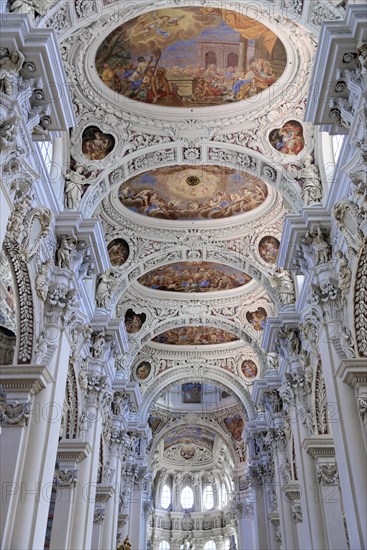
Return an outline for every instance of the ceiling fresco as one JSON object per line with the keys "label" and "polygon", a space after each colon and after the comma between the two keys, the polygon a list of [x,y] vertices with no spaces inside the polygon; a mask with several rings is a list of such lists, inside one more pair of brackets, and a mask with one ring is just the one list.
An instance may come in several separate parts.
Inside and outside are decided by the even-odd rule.
{"label": "ceiling fresco", "polygon": [[113,240],[109,243],[107,248],[110,260],[112,266],[116,267],[120,267],[127,261],[129,254],[129,248],[128,243],[123,239],[119,238]]}
{"label": "ceiling fresco", "polygon": [[293,119],[284,124],[281,128],[273,130],[269,135],[269,139],[272,146],[281,153],[285,155],[298,155],[304,148],[305,143],[303,133],[303,128],[301,124]]}
{"label": "ceiling fresco", "polygon": [[92,160],[103,160],[112,150],[115,144],[115,140],[112,135],[108,134],[104,134],[98,127],[94,126],[90,126],[84,130],[82,137],[82,150],[83,154],[87,159]]}
{"label": "ceiling fresco", "polygon": [[98,49],[95,61],[97,71],[104,84],[114,91],[136,101],[158,105],[181,107],[220,105],[250,98],[271,86],[282,74],[287,62],[285,48],[276,35],[261,23],[244,15],[223,9],[204,7],[189,7],[157,10],[142,15],[116,28],[102,43]]}
{"label": "ceiling fresco", "polygon": [[268,189],[265,183],[256,177],[241,171],[221,166],[207,166],[203,165],[199,167],[187,166],[161,168],[143,173],[128,180],[119,188],[119,199],[124,206],[134,212],[154,218],[174,220],[205,220],[226,218],[253,210],[262,204],[268,196]]}
{"label": "ceiling fresco", "polygon": [[242,439],[242,434],[244,426],[244,422],[243,419],[241,415],[236,414],[236,415],[231,416],[224,419],[224,423],[226,427],[232,436],[236,441],[241,441]]}
{"label": "ceiling fresco", "polygon": [[208,345],[228,343],[240,340],[237,336],[222,329],[213,327],[199,326],[186,326],[178,328],[171,329],[153,338],[153,342],[172,345]]}
{"label": "ceiling fresco", "polygon": [[241,370],[244,376],[249,379],[255,378],[258,372],[257,366],[256,365],[253,360],[247,359],[246,359],[242,362],[241,366]]}
{"label": "ceiling fresco", "polygon": [[270,236],[265,236],[260,240],[259,245],[259,253],[261,257],[265,262],[275,264],[277,260],[280,248],[280,244],[279,240],[274,237]]}
{"label": "ceiling fresco", "polygon": [[195,445],[206,448],[212,452],[214,444],[215,438],[215,433],[208,430],[204,428],[196,426],[181,426],[183,427],[176,428],[172,434],[164,438],[164,450],[174,445],[182,445],[186,446]]}
{"label": "ceiling fresco", "polygon": [[234,289],[244,285],[251,281],[251,277],[240,271],[232,267],[212,262],[179,262],[160,267],[151,271],[138,279],[139,283],[149,288],[158,290],[188,293],[197,292],[207,292]]}

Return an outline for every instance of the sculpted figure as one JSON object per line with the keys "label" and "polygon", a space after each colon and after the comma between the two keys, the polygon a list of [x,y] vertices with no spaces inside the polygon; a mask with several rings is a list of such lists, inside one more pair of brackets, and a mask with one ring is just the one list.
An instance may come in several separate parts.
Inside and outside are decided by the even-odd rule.
{"label": "sculpted figure", "polygon": [[35,281],[36,290],[38,295],[41,299],[45,301],[47,297],[48,290],[50,279],[51,260],[47,260],[42,264],[38,267],[38,274]]}
{"label": "sculpted figure", "polygon": [[93,336],[91,352],[92,357],[97,358],[102,358],[103,356],[103,351],[106,340],[105,339],[105,335],[103,330],[102,332],[96,333]]}
{"label": "sculpted figure", "polygon": [[287,305],[293,304],[295,301],[295,290],[293,280],[291,275],[289,271],[277,268],[269,278],[270,285],[274,288],[277,296],[278,300],[282,306]]}
{"label": "sculpted figure", "polygon": [[15,84],[15,80],[18,76],[24,62],[25,58],[23,54],[18,50],[14,50],[9,57],[6,55],[0,59],[0,91],[7,95],[11,96],[16,92]]}
{"label": "sculpted figure", "polygon": [[20,195],[16,200],[15,206],[7,225],[7,230],[17,242],[22,242],[24,236],[25,230],[25,219],[26,215],[30,209],[31,205],[32,197],[29,195]]}
{"label": "sculpted figure", "polygon": [[10,4],[9,11],[12,13],[18,13],[31,15],[33,18],[38,14],[42,16],[46,14],[48,10],[55,2],[55,0],[10,0]]}
{"label": "sculpted figure", "polygon": [[106,309],[108,309],[109,304],[111,296],[111,292],[116,281],[112,270],[107,270],[106,272],[99,276],[96,292],[96,300],[97,306]]}
{"label": "sculpted figure", "polygon": [[[85,184],[86,186],[91,184],[83,173],[85,168],[81,165],[76,165],[74,170],[69,170],[65,176],[64,202],[65,208],[73,210],[77,210],[81,201]],[[90,178],[94,178],[97,172],[93,172]]]}
{"label": "sculpted figure", "polygon": [[76,248],[76,244],[77,240],[75,237],[71,237],[67,235],[62,235],[60,241],[59,246],[56,253],[56,263],[58,267],[64,268],[71,269],[71,262],[73,254]]}
{"label": "sculpted figure", "polygon": [[17,132],[17,125],[19,118],[13,117],[3,123],[0,127],[0,151],[2,151],[15,143]]}
{"label": "sculpted figure", "polygon": [[341,250],[336,251],[337,262],[337,266],[339,275],[338,287],[341,291],[344,297],[349,293],[352,276],[352,272],[349,266],[347,259]]}
{"label": "sculpted figure", "polygon": [[306,233],[306,237],[311,244],[314,253],[316,266],[317,265],[328,262],[331,258],[331,247],[325,235],[320,226],[318,226],[316,232],[317,233],[309,231]]}
{"label": "sculpted figure", "polygon": [[306,155],[303,161],[303,167],[300,171],[292,170],[288,173],[296,179],[302,179],[304,182],[302,189],[302,196],[305,206],[315,203],[321,202],[323,194],[321,180],[319,171],[316,165],[312,163],[312,156]]}

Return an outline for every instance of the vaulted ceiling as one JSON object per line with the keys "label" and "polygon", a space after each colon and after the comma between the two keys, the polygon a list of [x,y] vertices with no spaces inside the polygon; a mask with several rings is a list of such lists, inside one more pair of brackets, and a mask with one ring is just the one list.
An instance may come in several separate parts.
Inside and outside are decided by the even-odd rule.
{"label": "vaulted ceiling", "polygon": [[[110,314],[125,320],[130,347],[123,364],[124,374],[140,384],[142,395],[141,420],[150,422],[153,433],[152,456],[167,464],[181,457],[182,465],[198,466],[199,448],[204,465],[209,463],[215,449],[227,448],[233,464],[245,461],[238,435],[254,410],[251,400],[252,382],[263,375],[267,362],[261,346],[266,318],[276,314],[278,305],[271,280],[276,267],[285,213],[298,211],[301,205],[301,182],[289,174],[300,168],[302,158],[314,150],[313,126],[302,121],[320,22],[291,3],[288,14],[269,3],[258,8],[250,3],[228,0],[225,10],[204,6],[196,1],[90,2],[88,25],[80,15],[72,16],[67,3],[57,3],[48,16],[51,26],[62,9],[70,22],[58,30],[61,51],[78,122],[70,137],[70,168],[81,165],[87,182],[80,209],[85,216],[97,216],[103,225],[114,282]],[[213,418],[203,413],[203,403],[213,391],[228,396],[211,405]],[[200,387],[200,402],[185,404],[185,386]],[[180,437],[172,431],[172,419],[179,423]],[[173,391],[176,401],[167,398]]]}

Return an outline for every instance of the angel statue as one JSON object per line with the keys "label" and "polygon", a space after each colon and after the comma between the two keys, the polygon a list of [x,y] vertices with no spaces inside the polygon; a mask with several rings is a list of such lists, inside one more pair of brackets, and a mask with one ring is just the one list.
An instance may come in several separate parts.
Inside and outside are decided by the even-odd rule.
{"label": "angel statue", "polygon": [[104,309],[108,309],[112,291],[117,287],[118,283],[118,279],[112,270],[108,270],[99,276],[96,291],[96,300],[97,306]]}
{"label": "angel statue", "polygon": [[[74,170],[70,170],[66,173],[65,177],[64,200],[64,204],[66,209],[77,210],[81,201],[84,189],[84,186],[92,184],[92,182],[87,180],[87,177],[83,174],[84,170],[83,165],[77,164]],[[96,175],[96,170],[91,174],[90,178],[94,179]]]}
{"label": "angel statue", "polygon": [[276,268],[273,273],[269,278],[270,284],[275,291],[279,303],[283,306],[294,304],[295,300],[295,289],[292,277],[289,271]]}

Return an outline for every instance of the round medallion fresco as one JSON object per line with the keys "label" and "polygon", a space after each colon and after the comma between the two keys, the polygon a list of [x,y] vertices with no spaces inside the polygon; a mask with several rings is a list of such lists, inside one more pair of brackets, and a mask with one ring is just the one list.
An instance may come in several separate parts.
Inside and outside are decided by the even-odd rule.
{"label": "round medallion fresco", "polygon": [[136,376],[139,380],[145,380],[149,376],[151,371],[151,367],[150,363],[146,361],[142,361],[136,368],[135,374]]}
{"label": "round medallion fresco", "polygon": [[138,279],[139,283],[149,288],[158,290],[187,293],[198,292],[207,292],[234,289],[246,284],[252,279],[248,275],[232,267],[210,262],[179,262],[160,267],[151,271]]}
{"label": "round medallion fresco", "polygon": [[183,327],[171,329],[153,338],[153,342],[172,345],[207,345],[227,343],[240,340],[239,338],[233,334],[218,328],[213,327],[193,326],[186,326]]}
{"label": "round medallion fresco", "polygon": [[127,261],[129,254],[129,247],[126,241],[122,239],[114,239],[109,243],[107,248],[110,260],[112,266],[117,267],[121,266]]}
{"label": "round medallion fresco", "polygon": [[243,374],[246,378],[252,379],[252,378],[256,377],[258,370],[256,364],[251,360],[247,359],[242,362],[241,366],[241,370]]}
{"label": "round medallion fresco", "polygon": [[104,84],[114,91],[136,101],[158,105],[181,107],[220,105],[250,98],[271,86],[282,74],[286,65],[286,51],[276,34],[261,23],[245,15],[221,8],[207,7],[186,7],[156,10],[139,16],[117,27],[102,43],[98,49],[95,61],[97,71]]}
{"label": "round medallion fresco", "polygon": [[270,236],[266,236],[261,239],[259,243],[259,254],[265,262],[275,264],[277,260],[279,252],[280,244],[279,240],[274,237]]}
{"label": "round medallion fresco", "polygon": [[196,454],[195,449],[193,446],[183,446],[185,447],[181,447],[180,452],[181,457],[185,459],[185,460],[189,460],[193,458],[195,455]]}
{"label": "round medallion fresco", "polygon": [[[241,214],[253,210],[262,204],[268,196],[268,189],[266,184],[259,178],[238,170],[217,166],[203,166],[198,167],[186,166],[161,168],[135,176],[122,184],[119,190],[119,198],[123,206],[139,214],[155,218],[173,220],[208,220],[219,219]],[[190,183],[199,180],[195,185],[187,182],[190,177]]]}

